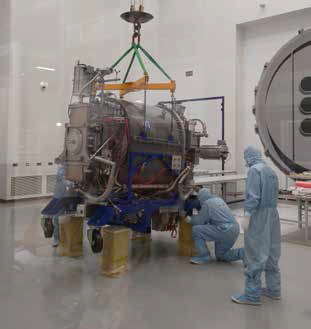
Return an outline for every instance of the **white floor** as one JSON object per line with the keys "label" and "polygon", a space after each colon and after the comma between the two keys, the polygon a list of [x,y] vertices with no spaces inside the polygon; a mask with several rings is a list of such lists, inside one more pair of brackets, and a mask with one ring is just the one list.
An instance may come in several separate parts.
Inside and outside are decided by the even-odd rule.
{"label": "white floor", "polygon": [[[99,263],[99,255],[92,254],[88,242],[84,241],[84,256],[77,259],[58,257],[51,245],[51,241],[43,238],[40,225],[40,210],[44,205],[43,200],[10,204],[0,204],[0,329],[190,329],[306,329],[311,327],[310,285],[311,261],[311,248],[289,243],[282,243],[281,271],[282,275],[282,301],[272,301],[265,298],[261,307],[243,306],[232,303],[230,299],[231,294],[244,291],[244,267],[240,261],[230,264],[214,262],[206,266],[194,266],[189,263],[189,258],[178,256],[177,240],[171,238],[169,233],[154,232],[151,243],[143,244],[135,241],[131,245],[128,272],[115,280],[102,276]],[[295,218],[296,206],[280,205],[280,214],[289,218]],[[241,205],[233,205],[238,218],[244,213],[239,209]],[[282,224],[282,230],[297,229],[294,225]]]}

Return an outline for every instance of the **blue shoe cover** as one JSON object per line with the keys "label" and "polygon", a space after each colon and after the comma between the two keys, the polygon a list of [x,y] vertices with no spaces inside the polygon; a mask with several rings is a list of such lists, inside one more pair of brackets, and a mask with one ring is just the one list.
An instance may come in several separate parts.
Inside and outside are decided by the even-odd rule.
{"label": "blue shoe cover", "polygon": [[192,264],[199,265],[209,263],[211,261],[211,257],[209,256],[195,256],[190,259],[190,263]]}
{"label": "blue shoe cover", "polygon": [[59,240],[57,239],[53,239],[52,246],[54,248],[58,247],[59,243]]}
{"label": "blue shoe cover", "polygon": [[281,298],[281,294],[278,294],[270,292],[267,288],[262,288],[261,293],[263,296],[276,300],[280,300]]}
{"label": "blue shoe cover", "polygon": [[261,303],[260,299],[256,300],[252,300],[247,297],[246,295],[242,294],[235,294],[231,296],[231,300],[236,303],[240,304],[251,305],[261,305]]}

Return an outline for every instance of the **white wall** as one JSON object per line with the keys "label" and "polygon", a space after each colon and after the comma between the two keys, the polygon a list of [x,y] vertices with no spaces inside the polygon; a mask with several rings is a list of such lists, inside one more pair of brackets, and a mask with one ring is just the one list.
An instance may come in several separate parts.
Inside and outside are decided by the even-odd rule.
{"label": "white wall", "polygon": [[[57,0],[51,1],[30,0],[26,2],[21,0],[11,0],[11,33],[12,61],[11,72],[13,79],[11,89],[11,99],[8,122],[9,132],[9,149],[7,161],[9,164],[16,162],[20,164],[52,161],[61,149],[60,144],[63,138],[63,130],[56,127],[56,122],[63,121],[64,115],[62,108],[63,102],[63,53],[62,2]],[[48,83],[47,91],[42,91],[40,87],[41,80]],[[36,68],[38,66],[52,68],[56,71],[43,71]]]}
{"label": "white wall", "polygon": [[[235,32],[234,17],[226,14],[234,12],[234,1],[218,1],[217,5],[210,1],[199,0],[190,2],[186,1],[170,0],[168,1],[159,1],[160,7],[160,18],[159,35],[160,51],[159,56],[163,65],[169,68],[169,72],[177,82],[176,99],[221,96],[226,96],[226,137],[233,157],[226,168],[231,169],[235,167],[235,109],[233,105],[235,100]],[[206,122],[209,130],[215,127],[215,117],[220,115],[219,103],[202,103],[200,111],[206,114],[202,117]],[[209,162],[203,162],[202,167],[213,169],[220,164]],[[194,116],[198,115],[195,108],[190,103],[188,113]],[[194,70],[194,76],[187,78],[184,73],[189,70]],[[218,131],[221,128],[218,122]]]}
{"label": "white wall", "polygon": [[[63,128],[56,128],[56,122],[66,122],[66,106],[70,99],[73,65],[77,59],[96,66],[110,65],[130,44],[131,26],[119,19],[120,13],[127,10],[129,1],[121,0],[110,1],[96,0],[89,1],[79,0],[3,0],[11,4],[11,15],[6,15],[2,5],[0,16],[10,17],[11,35],[11,83],[9,103],[5,103],[5,97],[1,99],[2,108],[9,110],[9,120],[1,120],[0,131],[5,141],[6,130],[9,126],[9,154],[5,157],[7,163],[22,162],[51,161],[60,152],[63,142]],[[226,96],[226,138],[233,156],[226,168],[242,170],[240,150],[237,146],[238,138],[243,127],[237,125],[243,114],[236,110],[237,71],[238,35],[236,31],[237,24],[250,22],[310,7],[310,1],[302,0],[291,1],[267,0],[267,7],[263,10],[259,8],[257,0],[220,0],[216,2],[201,0],[186,1],[174,0],[145,0],[146,10],[155,14],[155,20],[143,27],[142,44],[149,50],[177,82],[176,98],[191,98],[222,95]],[[215,113],[218,104],[212,104],[207,107],[202,105],[198,110],[213,130],[216,124]],[[148,97],[151,103],[168,98],[167,94],[157,93]],[[56,68],[54,72],[36,70],[36,66],[50,66]],[[9,25],[1,18],[0,45],[5,44],[3,37],[3,25]],[[166,79],[149,66],[154,80]],[[50,84],[46,92],[41,91],[39,85],[40,81],[46,81]],[[194,76],[190,78],[185,77],[186,70],[194,70]],[[0,75],[6,66],[1,56]],[[131,78],[140,77],[141,73],[137,68]],[[132,100],[143,97],[139,94],[132,96]],[[284,37],[279,39],[279,45],[288,39]],[[257,76],[255,71],[253,79]]]}
{"label": "white wall", "polygon": [[7,124],[8,116],[8,111],[10,100],[10,52],[10,27],[11,23],[10,18],[10,0],[4,0],[1,2],[0,21],[0,119],[0,172],[0,193],[3,193],[3,189],[6,183],[6,178],[5,163],[7,158],[8,140],[8,128]]}
{"label": "white wall", "polygon": [[[235,11],[236,23],[240,24],[248,22],[252,22],[260,19],[265,18],[271,17],[296,11],[307,8],[310,8],[310,0],[295,0],[297,1],[289,0],[234,0],[235,4]],[[260,3],[266,3],[266,8],[263,9],[259,7]]]}
{"label": "white wall", "polygon": [[[64,51],[66,94],[70,95],[72,88],[72,82],[73,66],[77,60],[84,63],[97,67],[110,66],[131,46],[131,39],[133,32],[133,26],[124,21],[120,18],[120,14],[129,10],[129,1],[120,0],[110,1],[94,0],[91,7],[89,2],[82,0],[68,0],[64,2],[64,19],[65,47]],[[153,53],[158,53],[157,34],[159,19],[157,1],[149,0],[144,2],[146,7],[155,17],[151,22],[142,27],[143,34],[142,41],[145,47]],[[139,68],[136,61],[133,66],[132,74],[129,75],[129,79],[136,80],[142,76],[142,72]],[[122,78],[125,74],[125,71],[130,61],[130,54],[117,68],[121,71],[118,78]],[[134,99],[138,98],[134,95]]]}

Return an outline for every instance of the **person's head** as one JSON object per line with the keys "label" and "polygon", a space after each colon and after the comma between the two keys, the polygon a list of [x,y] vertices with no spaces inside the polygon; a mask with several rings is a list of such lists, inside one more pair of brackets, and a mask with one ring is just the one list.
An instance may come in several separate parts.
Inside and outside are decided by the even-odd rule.
{"label": "person's head", "polygon": [[244,154],[244,158],[247,166],[250,167],[256,164],[263,162],[261,152],[256,148],[252,146],[249,146],[245,149]]}
{"label": "person's head", "polygon": [[57,165],[61,165],[62,163],[61,159],[62,158],[58,157],[54,159],[54,163]]}
{"label": "person's head", "polygon": [[206,201],[214,196],[210,193],[209,189],[205,188],[202,188],[199,192],[197,197],[198,197],[199,200],[201,205]]}
{"label": "person's head", "polygon": [[58,164],[58,167],[56,177],[58,181],[60,181],[64,179],[65,171],[65,166],[62,164]]}

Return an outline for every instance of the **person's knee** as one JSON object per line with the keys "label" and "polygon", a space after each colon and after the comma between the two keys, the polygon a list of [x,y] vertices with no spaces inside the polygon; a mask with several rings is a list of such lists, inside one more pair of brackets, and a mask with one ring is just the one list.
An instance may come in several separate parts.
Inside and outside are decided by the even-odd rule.
{"label": "person's knee", "polygon": [[201,237],[201,227],[198,225],[194,226],[193,225],[192,232],[192,237],[194,240]]}

